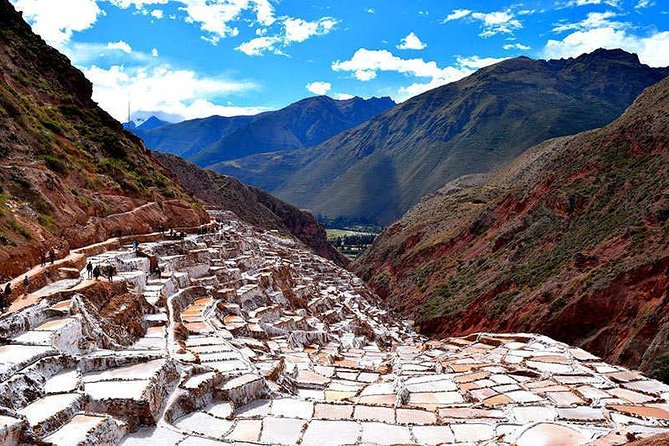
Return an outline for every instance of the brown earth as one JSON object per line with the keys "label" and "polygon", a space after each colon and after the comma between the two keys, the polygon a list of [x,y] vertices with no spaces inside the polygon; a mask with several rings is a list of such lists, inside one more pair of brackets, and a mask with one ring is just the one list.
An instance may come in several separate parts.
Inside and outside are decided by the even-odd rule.
{"label": "brown earth", "polygon": [[425,199],[379,236],[369,251],[354,263],[354,269],[394,307],[415,319],[420,331],[435,336],[458,335],[479,331],[510,332],[539,332],[592,351],[610,361],[638,368],[669,382],[669,167],[669,79],[647,89],[623,116],[605,128],[541,143],[505,168],[487,176],[471,176],[458,179]]}

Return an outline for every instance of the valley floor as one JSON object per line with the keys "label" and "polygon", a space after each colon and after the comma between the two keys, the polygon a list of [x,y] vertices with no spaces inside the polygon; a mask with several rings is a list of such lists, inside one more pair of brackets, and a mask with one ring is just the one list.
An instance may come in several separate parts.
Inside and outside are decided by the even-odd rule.
{"label": "valley floor", "polygon": [[[589,353],[543,336],[530,334],[477,334],[462,338],[428,340],[416,334],[408,321],[399,320],[384,310],[378,298],[356,276],[315,255],[291,239],[243,224],[229,213],[215,214],[218,230],[177,240],[145,237],[136,252],[125,246],[105,245],[80,250],[75,263],[55,267],[52,282],[14,305],[0,320],[0,420],[0,444],[93,445],[171,445],[278,444],[287,445],[432,444],[451,443],[475,445],[615,445],[669,431],[669,386],[632,371],[605,363]],[[115,266],[118,272],[112,281],[88,279],[81,268],[88,259],[94,264]],[[162,275],[150,274],[159,265]]]}

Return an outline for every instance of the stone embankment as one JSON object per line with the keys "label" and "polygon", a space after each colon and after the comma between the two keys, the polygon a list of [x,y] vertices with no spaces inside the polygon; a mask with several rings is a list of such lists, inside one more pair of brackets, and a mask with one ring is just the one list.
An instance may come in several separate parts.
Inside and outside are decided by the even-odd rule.
{"label": "stone embankment", "polygon": [[[416,335],[409,322],[396,319],[357,277],[307,250],[297,241],[243,224],[229,214],[217,214],[217,231],[171,240],[154,237],[142,239],[136,252],[124,245],[109,245],[110,250],[82,249],[77,260],[50,275],[54,280],[15,304],[0,320],[0,444],[71,445],[216,445],[220,444],[343,445],[381,444],[556,445],[615,445],[669,431],[669,386],[617,366],[608,365],[588,352],[533,334],[481,334],[435,341]],[[112,281],[87,279],[85,270],[71,272],[88,261],[117,268]]]}

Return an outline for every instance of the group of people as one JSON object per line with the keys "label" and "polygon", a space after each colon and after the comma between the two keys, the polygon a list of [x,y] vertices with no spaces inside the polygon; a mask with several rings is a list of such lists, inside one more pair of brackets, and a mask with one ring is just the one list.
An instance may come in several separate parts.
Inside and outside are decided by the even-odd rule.
{"label": "group of people", "polygon": [[[3,291],[0,294],[0,312],[5,312],[7,308],[11,305],[11,296],[13,292],[10,281],[5,286]],[[28,292],[29,294],[30,281],[27,274],[22,281],[23,289],[23,296],[27,298]]]}
{"label": "group of people", "polygon": [[[87,278],[98,280],[101,276],[105,277],[111,282],[117,273],[116,267],[110,264],[104,265],[93,265],[90,260],[86,266]],[[13,291],[10,281],[5,285],[4,290],[0,287],[0,313],[6,311],[11,304],[11,298]],[[45,267],[49,261],[52,266],[55,262],[56,254],[53,248],[48,251],[42,251],[40,257],[40,266]],[[168,232],[168,237],[176,239],[185,237],[186,233],[182,232],[178,232],[171,228]],[[30,281],[27,274],[22,281],[24,297],[28,295],[30,286]],[[158,266],[150,272],[160,280],[162,273],[162,269]],[[139,245],[137,241],[132,241],[132,249],[137,253]],[[208,228],[203,228],[199,231],[208,231]],[[161,227],[161,231],[164,235],[164,228]],[[122,235],[119,230],[119,237]]]}
{"label": "group of people", "polygon": [[[55,252],[53,248],[51,248],[48,252],[48,261],[49,261],[51,265],[53,265],[55,261]],[[41,253],[41,263],[40,263],[42,267],[45,267],[47,263],[47,253],[43,251]]]}
{"label": "group of people", "polygon": [[[0,293],[0,312],[5,312],[11,304],[11,297],[13,293],[11,282],[7,282],[5,286]],[[48,252],[42,251],[40,255],[40,263],[41,267],[45,267],[47,264],[47,260],[52,266],[55,262],[55,252],[52,247]],[[30,280],[27,275],[25,275],[22,282],[23,288],[23,292],[22,294],[25,298],[29,294]]]}
{"label": "group of people", "polygon": [[116,275],[116,267],[110,264],[104,265],[102,267],[99,265],[93,265],[91,261],[89,261],[86,266],[87,276],[88,279],[92,279],[99,280],[100,276],[104,275],[110,282],[113,280],[114,275]]}

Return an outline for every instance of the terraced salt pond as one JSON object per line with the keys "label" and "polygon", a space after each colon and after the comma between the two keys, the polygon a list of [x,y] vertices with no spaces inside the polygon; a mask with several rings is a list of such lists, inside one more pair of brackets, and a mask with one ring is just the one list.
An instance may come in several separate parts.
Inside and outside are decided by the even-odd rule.
{"label": "terraced salt pond", "polygon": [[[0,320],[0,335],[8,341],[0,347],[0,444],[197,445],[254,444],[305,445],[438,444],[530,446],[545,445],[615,445],[669,431],[669,386],[618,366],[607,364],[589,353],[542,336],[530,334],[475,334],[461,338],[428,340],[416,334],[409,324],[392,316],[358,278],[310,252],[294,240],[242,224],[229,214],[218,214],[217,231],[176,240],[156,240],[140,243],[140,255],[128,249],[102,252],[87,259],[96,264],[114,264],[120,273],[112,284],[72,278],[42,288],[37,301]],[[149,275],[150,264],[159,264],[164,273],[160,279]]]}

